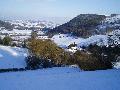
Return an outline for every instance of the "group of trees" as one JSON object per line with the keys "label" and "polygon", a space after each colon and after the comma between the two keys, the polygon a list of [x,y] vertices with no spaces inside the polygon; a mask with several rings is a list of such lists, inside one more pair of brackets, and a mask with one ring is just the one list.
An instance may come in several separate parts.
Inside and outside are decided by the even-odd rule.
{"label": "group of trees", "polygon": [[8,36],[6,36],[2,39],[0,36],[0,44],[7,46],[11,45],[11,43],[12,39]]}
{"label": "group of trees", "polygon": [[67,60],[70,58],[67,56],[71,55],[69,54],[68,53],[64,51],[65,50],[59,47],[52,41],[48,39],[47,40],[41,39],[37,39],[37,35],[36,32],[32,32],[31,37],[28,42],[27,44],[28,50],[29,48],[29,53],[30,55],[26,58],[27,66],[28,68],[35,69],[37,67],[42,67],[40,66],[45,67],[57,66],[66,65],[68,64]]}
{"label": "group of trees", "polygon": [[24,41],[20,43],[14,42],[10,36],[6,36],[3,38],[0,37],[0,44],[2,45],[15,47],[14,46],[25,48],[27,48],[27,40],[24,40]]}
{"label": "group of trees", "polygon": [[12,30],[14,27],[14,25],[12,25],[8,22],[5,22],[0,20],[0,27],[4,27],[5,29]]}
{"label": "group of trees", "polygon": [[[120,50],[120,47],[118,46],[111,46],[105,47],[107,46],[100,46],[102,47],[95,45],[91,45],[86,49],[89,51],[95,55],[93,56],[95,56],[104,61],[108,60],[112,62],[116,62],[117,57],[120,56],[120,52],[119,54]],[[99,57],[100,56],[102,57]]]}
{"label": "group of trees", "polygon": [[95,57],[93,53],[89,53],[84,51],[85,52],[79,51],[77,51],[74,55],[76,62],[81,69],[86,70],[98,70],[111,69],[112,67],[112,63],[106,60],[106,61],[99,59],[96,55]]}
{"label": "group of trees", "polygon": [[114,65],[113,66],[114,63],[120,61],[118,59],[120,55],[119,51],[120,53],[120,47],[118,46],[107,46],[109,47],[104,46],[92,45],[88,45],[90,46],[85,49],[90,52],[92,56],[95,56],[93,57],[98,58],[96,59],[100,61],[99,65],[102,61],[102,67],[107,68],[109,69],[113,67]]}
{"label": "group of trees", "polygon": [[74,63],[75,65],[75,61],[72,54],[68,52],[67,52],[63,49],[57,46],[53,41],[49,40],[32,39],[31,39],[28,44],[29,52],[30,55],[26,58],[27,66],[29,68],[34,69],[42,67],[48,67],[57,66],[72,65]]}
{"label": "group of trees", "polygon": [[68,22],[55,28],[48,31],[49,34],[53,33],[51,34],[61,33],[66,34],[67,33],[72,34],[76,36],[83,37],[88,37],[94,34],[98,34],[99,32],[96,31],[96,27],[102,23],[100,22],[106,18],[104,15],[90,14],[81,14],[79,15]]}
{"label": "group of trees", "polygon": [[[35,69],[43,67],[50,67],[54,66],[71,65],[76,64],[81,68],[79,69],[86,70],[96,70],[111,69],[112,67],[112,63],[119,51],[115,51],[117,47],[114,48],[110,47],[102,47],[95,45],[91,45],[88,47],[87,47],[83,50],[79,50],[74,53],[72,53],[68,52],[63,49],[59,47],[53,42],[50,40],[42,40],[37,38],[37,34],[34,32],[33,32],[29,41],[27,44],[27,46],[29,50],[30,55],[26,58],[27,66],[27,68],[31,69]],[[70,46],[75,46],[75,44],[74,44]],[[112,50],[113,50],[113,52],[109,52]],[[118,50],[120,50],[119,48]],[[114,52],[114,56],[113,54]]]}

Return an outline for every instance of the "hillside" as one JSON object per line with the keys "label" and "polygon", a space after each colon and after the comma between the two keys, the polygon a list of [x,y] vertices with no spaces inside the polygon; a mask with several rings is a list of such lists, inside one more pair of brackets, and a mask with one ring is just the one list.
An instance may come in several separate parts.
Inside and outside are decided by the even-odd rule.
{"label": "hillside", "polygon": [[10,30],[14,29],[12,28],[15,26],[11,24],[11,23],[3,21],[0,20],[0,29],[3,28]]}
{"label": "hillside", "polygon": [[83,39],[85,38],[76,37],[68,34],[57,34],[59,35],[55,35],[50,39],[52,40],[59,46],[63,48],[67,48],[69,45],[74,43],[78,45],[77,46],[78,48],[82,46],[89,46],[91,44],[95,44],[102,45],[100,44],[104,45],[107,45],[107,41],[108,43],[107,39],[107,35],[94,35],[88,38]]}
{"label": "hillside", "polygon": [[50,21],[46,21],[42,20],[44,21],[38,20],[6,20],[6,22],[8,22],[12,24],[13,26],[14,24],[14,29],[23,30],[27,30],[25,29],[32,30],[41,30],[45,28],[51,28],[51,29],[59,25]]}
{"label": "hillside", "polygon": [[120,29],[120,15],[118,14],[111,14],[111,16],[100,15],[92,14],[81,14],[79,15],[68,22],[55,28],[48,31],[48,34],[51,35],[60,34],[58,33],[65,34],[71,34],[75,36],[82,37],[84,38],[89,37],[93,35],[97,35],[101,34],[103,35],[108,34],[113,31],[117,29]]}
{"label": "hillside", "polygon": [[97,71],[85,72],[81,71],[77,68],[64,67],[60,67],[58,68],[52,68],[40,70],[30,71],[21,72],[5,73],[0,73],[0,81],[2,82],[0,85],[0,90],[119,90],[120,88],[120,84],[119,86],[120,80],[120,70],[113,70]]}
{"label": "hillside", "polygon": [[26,64],[24,58],[25,60],[25,56],[27,55],[26,49],[15,47],[5,46],[1,46],[0,44],[0,69],[16,68],[25,68]]}
{"label": "hillside", "polygon": [[68,22],[53,29],[49,31],[49,33],[56,34],[56,33],[67,34],[71,34],[71,33],[76,36],[85,37],[87,37],[95,34],[99,34],[99,31],[98,33],[96,29],[97,27],[97,26],[101,24],[101,22],[107,17],[104,15],[90,14],[81,14],[79,15]]}

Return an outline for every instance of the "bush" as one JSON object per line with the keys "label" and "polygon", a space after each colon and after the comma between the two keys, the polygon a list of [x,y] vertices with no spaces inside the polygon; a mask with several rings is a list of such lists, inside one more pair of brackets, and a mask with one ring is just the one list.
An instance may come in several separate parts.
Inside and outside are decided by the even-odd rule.
{"label": "bush", "polygon": [[52,64],[51,60],[43,59],[39,57],[35,56],[29,56],[27,57],[26,58],[26,62],[27,66],[26,69],[34,69],[45,68],[49,68],[53,66],[53,62]]}
{"label": "bush", "polygon": [[3,38],[3,45],[6,45],[7,46],[11,44],[12,39],[8,36],[7,36]]}
{"label": "bush", "polygon": [[75,41],[72,45],[71,43],[68,47],[68,49],[72,47],[76,47],[77,45],[76,43],[75,45]]}
{"label": "bush", "polygon": [[50,40],[44,40],[35,39],[31,40],[28,44],[30,54],[41,57],[46,59],[50,59],[56,64],[61,64],[63,62],[62,58],[64,55],[64,50],[63,49],[59,47],[54,43]]}
{"label": "bush", "polygon": [[9,68],[7,69],[0,69],[0,73],[7,72],[14,72],[21,71],[25,71],[27,69],[21,68]]}
{"label": "bush", "polygon": [[14,42],[10,45],[13,47],[17,46],[18,45]]}
{"label": "bush", "polygon": [[0,38],[0,44],[3,44],[3,41],[1,37]]}
{"label": "bush", "polygon": [[[29,52],[31,56],[32,54],[32,57],[28,57],[29,62],[27,62],[29,67],[31,64],[33,66],[31,67],[38,68],[40,67],[38,66],[42,63],[41,62],[47,65],[49,63],[45,60],[49,60],[50,59],[52,63],[54,63],[55,66],[60,66],[73,64],[74,60],[73,62],[72,56],[71,54],[65,51],[63,51],[65,50],[59,47],[53,42],[50,40],[45,40],[35,39],[31,39],[28,44]],[[41,58],[36,58],[39,57]],[[30,65],[29,64],[30,61]],[[43,65],[42,67],[44,67]]]}
{"label": "bush", "polygon": [[83,70],[88,70],[86,71],[93,70],[100,70],[111,69],[112,68],[112,64],[109,60],[103,61],[97,57],[96,58],[93,54],[81,51],[77,51],[74,55],[76,61],[76,65],[77,63],[79,67]]}

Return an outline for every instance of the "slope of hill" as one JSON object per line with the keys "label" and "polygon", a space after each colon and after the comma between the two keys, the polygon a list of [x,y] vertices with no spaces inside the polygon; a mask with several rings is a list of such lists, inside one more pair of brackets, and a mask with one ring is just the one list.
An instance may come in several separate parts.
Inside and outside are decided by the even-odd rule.
{"label": "slope of hill", "polygon": [[86,37],[90,37],[88,36],[103,34],[101,35],[108,33],[117,29],[120,29],[120,15],[118,14],[114,14],[113,16],[113,14],[110,16],[101,15],[91,14],[81,14],[79,15],[68,22],[53,29],[49,30],[48,34],[54,34],[52,35],[60,33],[63,34],[70,34],[81,37],[85,38]]}
{"label": "slope of hill", "polygon": [[58,45],[61,47],[65,48],[69,46],[71,44],[75,44],[73,43],[77,44],[78,49],[80,46],[87,46],[91,44],[95,44],[102,45],[100,44],[104,45],[107,45],[107,35],[95,35],[85,39],[83,38],[78,37],[68,34],[56,34],[58,35],[54,35],[51,39],[52,40]]}
{"label": "slope of hill", "polygon": [[120,88],[120,84],[119,86],[120,80],[120,70],[111,70],[99,71],[95,71],[87,72],[89,71],[83,72],[78,69],[79,68],[61,67],[62,68],[58,67],[60,68],[55,68],[39,70],[31,71],[20,72],[8,73],[0,73],[0,82],[1,82],[0,86],[0,90],[119,90]]}
{"label": "slope of hill", "polygon": [[15,26],[14,27],[15,29],[19,29],[22,30],[20,29],[26,30],[24,29],[35,30],[33,29],[38,30],[42,30],[44,28],[51,28],[51,29],[56,27],[58,24],[54,23],[50,21],[46,21],[34,20],[8,20],[6,21],[10,23]]}
{"label": "slope of hill", "polygon": [[27,54],[26,50],[22,48],[15,47],[3,46],[0,45],[0,69],[16,68],[25,68],[26,64],[24,58],[25,60],[25,57]]}
{"label": "slope of hill", "polygon": [[99,32],[104,32],[108,34],[113,31],[117,29],[119,29],[120,31],[120,15],[118,14],[113,15],[113,14],[110,16],[106,16],[106,19],[103,20],[101,25],[98,25],[97,28]]}
{"label": "slope of hill", "polygon": [[0,19],[0,29],[3,28],[11,30],[13,29],[14,25],[10,24],[12,23],[1,21]]}
{"label": "slope of hill", "polygon": [[48,32],[49,33],[53,33],[54,34],[58,33],[67,34],[71,34],[82,37],[87,37],[95,34],[99,34],[96,29],[98,25],[100,25],[102,22],[106,17],[105,15],[89,14],[81,14],[79,15],[68,22],[53,29]]}

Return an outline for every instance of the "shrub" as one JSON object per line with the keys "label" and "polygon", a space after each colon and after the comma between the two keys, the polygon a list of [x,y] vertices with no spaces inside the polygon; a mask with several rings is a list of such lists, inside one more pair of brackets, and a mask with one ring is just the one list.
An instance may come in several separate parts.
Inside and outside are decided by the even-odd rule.
{"label": "shrub", "polygon": [[[45,61],[44,65],[45,64],[47,64],[47,61],[44,60],[51,60],[52,64],[53,62],[55,66],[69,65],[74,63],[73,59],[71,54],[65,51],[63,51],[65,50],[59,47],[53,42],[50,40],[46,40],[34,39],[30,39],[29,43],[28,41],[28,46],[30,55],[32,55],[32,57],[28,57],[29,62],[26,63],[28,63],[28,67],[29,66],[32,64],[32,67],[39,68],[39,65]],[[36,58],[39,57],[41,58]],[[30,61],[30,65],[29,64]],[[34,56],[36,57],[33,57]]]}
{"label": "shrub", "polygon": [[83,70],[88,70],[86,71],[93,70],[98,70],[111,69],[112,68],[112,64],[109,60],[103,61],[97,57],[96,57],[92,54],[85,52],[81,51],[77,51],[74,55],[76,61],[76,65],[77,63],[79,67]]}
{"label": "shrub", "polygon": [[6,45],[7,46],[11,44],[11,40],[13,40],[8,36],[7,36],[3,38],[3,45]]}
{"label": "shrub", "polygon": [[11,45],[12,47],[17,46],[17,45],[14,41]]}
{"label": "shrub", "polygon": [[71,43],[68,47],[69,48],[78,46],[77,45],[76,43],[75,45],[75,41],[72,45]]}
{"label": "shrub", "polygon": [[39,56],[46,59],[51,59],[54,63],[59,64],[63,63],[62,62],[62,58],[60,57],[64,56],[64,50],[60,48],[54,43],[50,40],[42,40],[38,39],[34,39],[32,40],[28,43],[28,45],[30,54],[37,56]]}
{"label": "shrub", "polygon": [[3,44],[3,41],[1,37],[0,38],[0,44]]}
{"label": "shrub", "polygon": [[39,57],[35,56],[29,56],[27,57],[26,58],[26,63],[27,65],[26,69],[36,69],[43,68],[47,68],[50,67],[48,68],[52,67],[53,63],[52,64],[51,60],[43,59]]}

